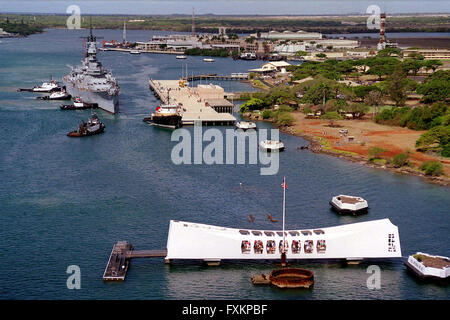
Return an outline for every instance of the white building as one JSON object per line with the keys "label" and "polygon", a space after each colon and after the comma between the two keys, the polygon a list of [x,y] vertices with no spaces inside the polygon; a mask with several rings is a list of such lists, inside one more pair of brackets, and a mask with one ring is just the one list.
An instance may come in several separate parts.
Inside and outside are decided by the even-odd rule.
{"label": "white building", "polygon": [[261,68],[251,69],[249,69],[249,72],[263,73],[280,72],[285,73],[286,71],[286,67],[290,66],[291,64],[285,61],[273,61],[263,64]]}
{"label": "white building", "polygon": [[179,259],[197,259],[209,262],[219,262],[226,259],[240,260],[259,259],[280,259],[284,239],[287,259],[335,259],[358,260],[378,258],[402,258],[399,234],[397,226],[393,225],[389,219],[383,219],[318,229],[300,229],[286,230],[284,234],[279,230],[271,230],[235,229],[202,224],[171,220],[168,235],[166,260]]}
{"label": "white building", "polygon": [[0,28],[0,37],[8,37],[12,35],[13,34],[4,31],[3,28]]}
{"label": "white building", "polygon": [[321,33],[313,32],[308,32],[300,30],[300,31],[295,32],[289,31],[280,32],[276,31],[271,31],[267,33],[259,33],[253,34],[250,36],[253,36],[257,38],[267,39],[292,40],[315,40],[322,39],[322,35]]}

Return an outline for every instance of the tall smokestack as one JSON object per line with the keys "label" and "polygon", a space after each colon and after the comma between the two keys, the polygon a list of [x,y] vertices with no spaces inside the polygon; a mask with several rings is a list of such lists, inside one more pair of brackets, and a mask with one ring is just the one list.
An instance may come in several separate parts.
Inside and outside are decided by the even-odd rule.
{"label": "tall smokestack", "polygon": [[123,35],[123,44],[126,44],[126,23],[124,20]]}
{"label": "tall smokestack", "polygon": [[380,36],[379,43],[381,44],[385,44],[386,42],[386,37],[385,33],[386,29],[386,13],[382,13],[380,16]]}
{"label": "tall smokestack", "polygon": [[192,36],[195,36],[195,26],[194,11],[194,6],[192,9]]}

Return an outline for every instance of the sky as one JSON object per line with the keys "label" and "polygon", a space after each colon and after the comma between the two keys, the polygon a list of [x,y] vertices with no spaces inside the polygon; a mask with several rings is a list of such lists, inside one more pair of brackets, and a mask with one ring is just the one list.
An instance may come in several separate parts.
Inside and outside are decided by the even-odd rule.
{"label": "sky", "polygon": [[450,0],[385,0],[381,1],[371,0],[279,0],[155,0],[72,0],[0,0],[0,13],[49,13],[66,14],[67,8],[71,5],[78,5],[84,14],[180,14],[191,14],[194,7],[196,14],[237,15],[322,15],[345,14],[366,14],[367,8],[371,5],[378,5],[381,9],[389,14],[426,13],[450,13]]}

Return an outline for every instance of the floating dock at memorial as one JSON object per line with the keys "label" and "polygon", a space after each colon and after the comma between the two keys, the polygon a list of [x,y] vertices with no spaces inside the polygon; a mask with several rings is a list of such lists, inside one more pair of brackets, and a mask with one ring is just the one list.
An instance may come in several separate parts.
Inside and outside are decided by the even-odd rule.
{"label": "floating dock at memorial", "polygon": [[224,91],[222,87],[211,84],[207,85],[199,85],[196,87],[180,86],[180,80],[156,80],[150,79],[149,84],[150,89],[154,92],[155,96],[161,100],[163,104],[182,104],[182,125],[193,125],[195,121],[201,121],[202,125],[235,125],[236,119],[233,115],[234,104],[224,98]]}

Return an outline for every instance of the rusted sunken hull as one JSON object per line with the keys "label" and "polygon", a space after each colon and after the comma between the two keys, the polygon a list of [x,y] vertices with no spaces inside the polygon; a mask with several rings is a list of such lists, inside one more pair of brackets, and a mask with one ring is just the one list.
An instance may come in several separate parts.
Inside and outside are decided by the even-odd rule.
{"label": "rusted sunken hull", "polygon": [[287,268],[275,270],[270,273],[269,278],[271,284],[280,288],[310,288],[314,283],[314,273],[309,270],[297,268]]}

